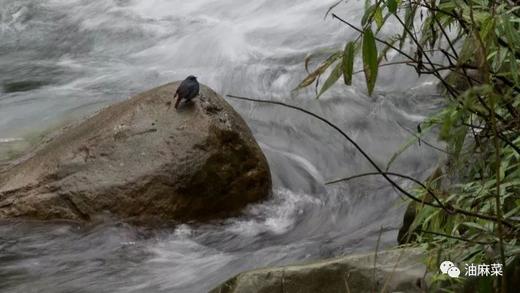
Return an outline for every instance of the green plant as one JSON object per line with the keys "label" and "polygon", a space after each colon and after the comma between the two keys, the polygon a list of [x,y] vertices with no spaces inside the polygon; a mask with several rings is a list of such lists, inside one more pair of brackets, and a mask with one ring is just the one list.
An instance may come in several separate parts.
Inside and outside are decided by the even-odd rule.
{"label": "green plant", "polygon": [[[444,90],[447,100],[442,110],[419,125],[418,132],[390,161],[385,172],[376,167],[378,172],[359,175],[401,176],[419,183],[414,193],[416,200],[416,215],[408,236],[414,235],[416,244],[425,246],[431,253],[433,261],[432,269],[437,273],[439,260],[450,259],[459,263],[500,263],[509,268],[518,263],[520,230],[520,80],[518,69],[520,54],[520,6],[513,1],[469,0],[402,0],[376,0],[366,2],[364,14],[359,27],[333,13],[332,17],[359,33],[356,39],[347,42],[344,49],[334,52],[303,80],[297,89],[304,88],[318,81],[321,75],[330,72],[317,94],[317,99],[342,77],[346,86],[351,86],[356,56],[360,56],[368,94],[372,94],[375,89],[379,67],[405,64],[414,67],[418,74],[435,75]],[[388,168],[395,158],[429,129],[437,129],[441,140],[446,142],[449,163],[445,173],[422,183],[406,176],[388,173]],[[512,291],[514,281],[505,277],[481,279],[479,287],[500,292]],[[400,25],[400,33],[383,39],[379,33],[389,20]],[[402,60],[389,62],[385,56],[392,50],[398,52]],[[452,183],[443,189],[439,183],[448,179]],[[436,277],[434,281],[444,282],[443,277]],[[330,8],[339,9],[340,1]]]}

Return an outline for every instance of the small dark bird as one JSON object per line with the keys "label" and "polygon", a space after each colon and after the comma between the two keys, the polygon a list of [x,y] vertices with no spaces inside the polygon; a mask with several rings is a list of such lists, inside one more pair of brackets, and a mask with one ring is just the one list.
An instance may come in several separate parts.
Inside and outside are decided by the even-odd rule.
{"label": "small dark bird", "polygon": [[177,97],[176,104],[175,102],[175,107],[177,110],[179,103],[180,105],[181,100],[185,100],[189,101],[195,97],[199,94],[199,84],[195,76],[191,75],[190,75],[183,81],[177,89],[174,98]]}

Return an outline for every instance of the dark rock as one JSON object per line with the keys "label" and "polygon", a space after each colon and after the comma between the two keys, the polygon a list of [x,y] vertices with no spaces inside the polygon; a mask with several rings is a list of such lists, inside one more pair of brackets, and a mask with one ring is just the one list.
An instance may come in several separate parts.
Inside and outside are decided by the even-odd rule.
{"label": "dark rock", "polygon": [[6,93],[20,92],[34,90],[49,84],[51,82],[47,81],[40,81],[26,80],[28,81],[8,82],[3,84],[3,91]]}
{"label": "dark rock", "polygon": [[[421,204],[415,201],[410,201],[406,209],[405,213],[403,217],[403,223],[400,228],[398,234],[397,240],[399,244],[413,243],[416,238],[416,229],[412,229],[412,225],[417,215],[417,210],[423,206]],[[436,168],[430,177],[426,181],[428,186],[434,190],[439,191],[445,190],[450,183],[447,178],[442,176],[447,172],[446,169],[447,169],[446,164],[440,164],[440,166]],[[433,198],[428,192],[423,200],[429,203],[434,202]],[[445,193],[441,192],[440,194],[441,196]],[[442,213],[446,213],[443,210]]]}

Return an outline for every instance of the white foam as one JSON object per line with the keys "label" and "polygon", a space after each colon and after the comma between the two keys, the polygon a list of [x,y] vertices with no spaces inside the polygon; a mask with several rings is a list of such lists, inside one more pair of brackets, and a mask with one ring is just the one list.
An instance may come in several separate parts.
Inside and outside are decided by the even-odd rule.
{"label": "white foam", "polygon": [[0,143],[8,143],[22,141],[25,139],[21,138],[0,138]]}
{"label": "white foam", "polygon": [[232,220],[226,230],[243,236],[254,236],[262,233],[267,232],[279,235],[288,232],[294,225],[298,216],[302,213],[306,205],[319,205],[323,204],[321,200],[307,194],[299,193],[285,189],[279,189],[274,192],[274,198],[264,203],[250,206],[247,210],[244,219]]}
{"label": "white foam", "polygon": [[179,288],[191,284],[196,280],[205,277],[211,277],[216,268],[224,266],[235,258],[234,256],[200,244],[188,238],[180,237],[173,237],[166,241],[160,241],[148,249],[155,256],[149,259],[143,269],[150,270],[152,274],[150,282],[164,289],[171,288]]}

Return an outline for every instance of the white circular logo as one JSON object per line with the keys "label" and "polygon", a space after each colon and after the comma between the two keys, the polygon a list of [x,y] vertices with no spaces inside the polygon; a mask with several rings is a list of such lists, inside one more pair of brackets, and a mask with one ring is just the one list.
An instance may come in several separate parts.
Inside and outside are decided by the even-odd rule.
{"label": "white circular logo", "polygon": [[453,278],[458,278],[461,272],[460,271],[457,267],[453,266],[454,267],[449,268],[447,272],[448,275]]}
{"label": "white circular logo", "polygon": [[455,267],[454,263],[450,261],[445,261],[441,263],[440,268],[440,269],[443,274],[447,274],[449,269],[452,267]]}

